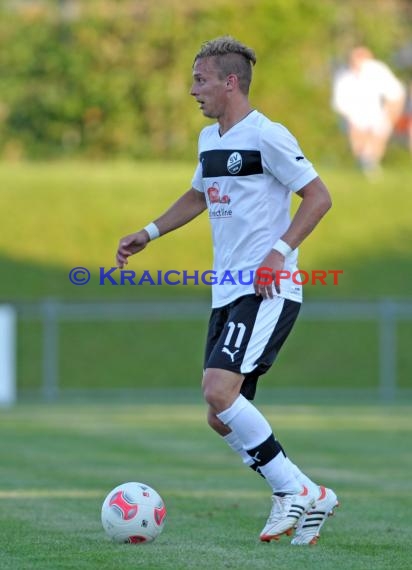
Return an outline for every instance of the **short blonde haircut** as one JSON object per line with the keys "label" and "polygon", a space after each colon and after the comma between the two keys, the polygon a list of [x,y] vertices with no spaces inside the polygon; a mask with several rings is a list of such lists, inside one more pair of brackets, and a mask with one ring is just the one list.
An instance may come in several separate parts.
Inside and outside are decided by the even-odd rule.
{"label": "short blonde haircut", "polygon": [[252,67],[256,62],[256,57],[253,50],[230,36],[223,36],[206,42],[202,45],[200,51],[195,55],[194,63],[199,59],[206,58],[214,58],[220,76],[223,78],[230,74],[234,74],[238,77],[239,87],[243,93],[248,94],[252,76]]}

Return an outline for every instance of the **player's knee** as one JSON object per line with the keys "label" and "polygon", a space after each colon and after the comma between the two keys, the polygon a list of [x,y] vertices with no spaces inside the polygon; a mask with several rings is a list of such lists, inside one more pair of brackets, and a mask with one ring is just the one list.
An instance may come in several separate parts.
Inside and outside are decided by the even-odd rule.
{"label": "player's knee", "polygon": [[208,424],[212,429],[218,433],[223,436],[228,434],[229,432],[230,434],[230,429],[222,423],[216,415],[216,414],[210,407],[208,410],[207,416],[207,420]]}
{"label": "player's knee", "polygon": [[218,369],[207,369],[203,377],[202,387],[204,399],[215,412],[218,413],[230,407],[237,396],[238,396],[242,379],[241,375]]}
{"label": "player's knee", "polygon": [[214,378],[212,378],[206,373],[203,380],[202,386],[203,392],[203,396],[205,400],[214,410],[219,411],[223,411],[226,407],[226,396],[225,391],[223,387],[219,385],[218,381]]}

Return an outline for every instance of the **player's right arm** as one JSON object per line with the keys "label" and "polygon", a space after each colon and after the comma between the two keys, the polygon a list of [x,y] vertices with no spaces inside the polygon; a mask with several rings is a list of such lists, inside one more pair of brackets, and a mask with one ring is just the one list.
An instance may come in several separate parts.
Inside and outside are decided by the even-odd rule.
{"label": "player's right arm", "polygon": [[[204,194],[192,187],[176,201],[167,211],[154,221],[161,236],[186,224],[196,217],[205,210],[207,206]],[[142,251],[150,241],[150,237],[147,230],[143,229],[139,231],[128,235],[120,239],[116,257],[116,263],[119,268],[123,268],[128,262],[128,257]]]}

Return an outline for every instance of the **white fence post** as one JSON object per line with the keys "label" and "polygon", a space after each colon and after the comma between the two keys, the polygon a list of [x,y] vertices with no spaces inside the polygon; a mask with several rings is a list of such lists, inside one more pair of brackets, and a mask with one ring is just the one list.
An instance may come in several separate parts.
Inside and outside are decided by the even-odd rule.
{"label": "white fence post", "polygon": [[1,305],[0,308],[0,406],[9,406],[14,404],[16,400],[16,314],[14,308],[8,305]]}

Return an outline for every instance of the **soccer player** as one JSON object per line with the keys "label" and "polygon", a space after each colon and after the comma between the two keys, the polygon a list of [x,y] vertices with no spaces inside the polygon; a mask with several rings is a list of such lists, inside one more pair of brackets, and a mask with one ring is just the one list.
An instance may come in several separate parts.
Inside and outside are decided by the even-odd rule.
{"label": "soccer player", "polygon": [[[161,216],[141,230],[120,239],[116,258],[118,267],[123,268],[130,256],[144,249],[149,242],[187,223],[207,209],[211,223],[214,252],[214,270],[219,278],[228,270],[233,275],[255,273],[255,280],[246,286],[245,281],[212,285],[212,308],[206,345],[202,388],[208,407],[208,423],[247,464],[263,476],[272,490],[272,509],[260,536],[261,541],[271,541],[297,530],[291,544],[315,544],[322,526],[337,504],[337,498],[333,490],[317,486],[290,461],[265,417],[253,404],[258,378],[270,368],[295,323],[302,301],[302,288],[289,279],[276,283],[277,271],[295,272],[299,245],[312,231],[332,204],[329,192],[289,131],[251,107],[248,94],[255,57],[254,51],[231,37],[225,36],[204,43],[194,60],[191,92],[206,117],[216,119],[216,123],[203,129],[199,137],[198,163],[190,188]],[[289,210],[292,193],[296,193],[302,200],[294,217],[290,221]],[[260,267],[270,268],[274,282],[259,278],[256,270]]]}

